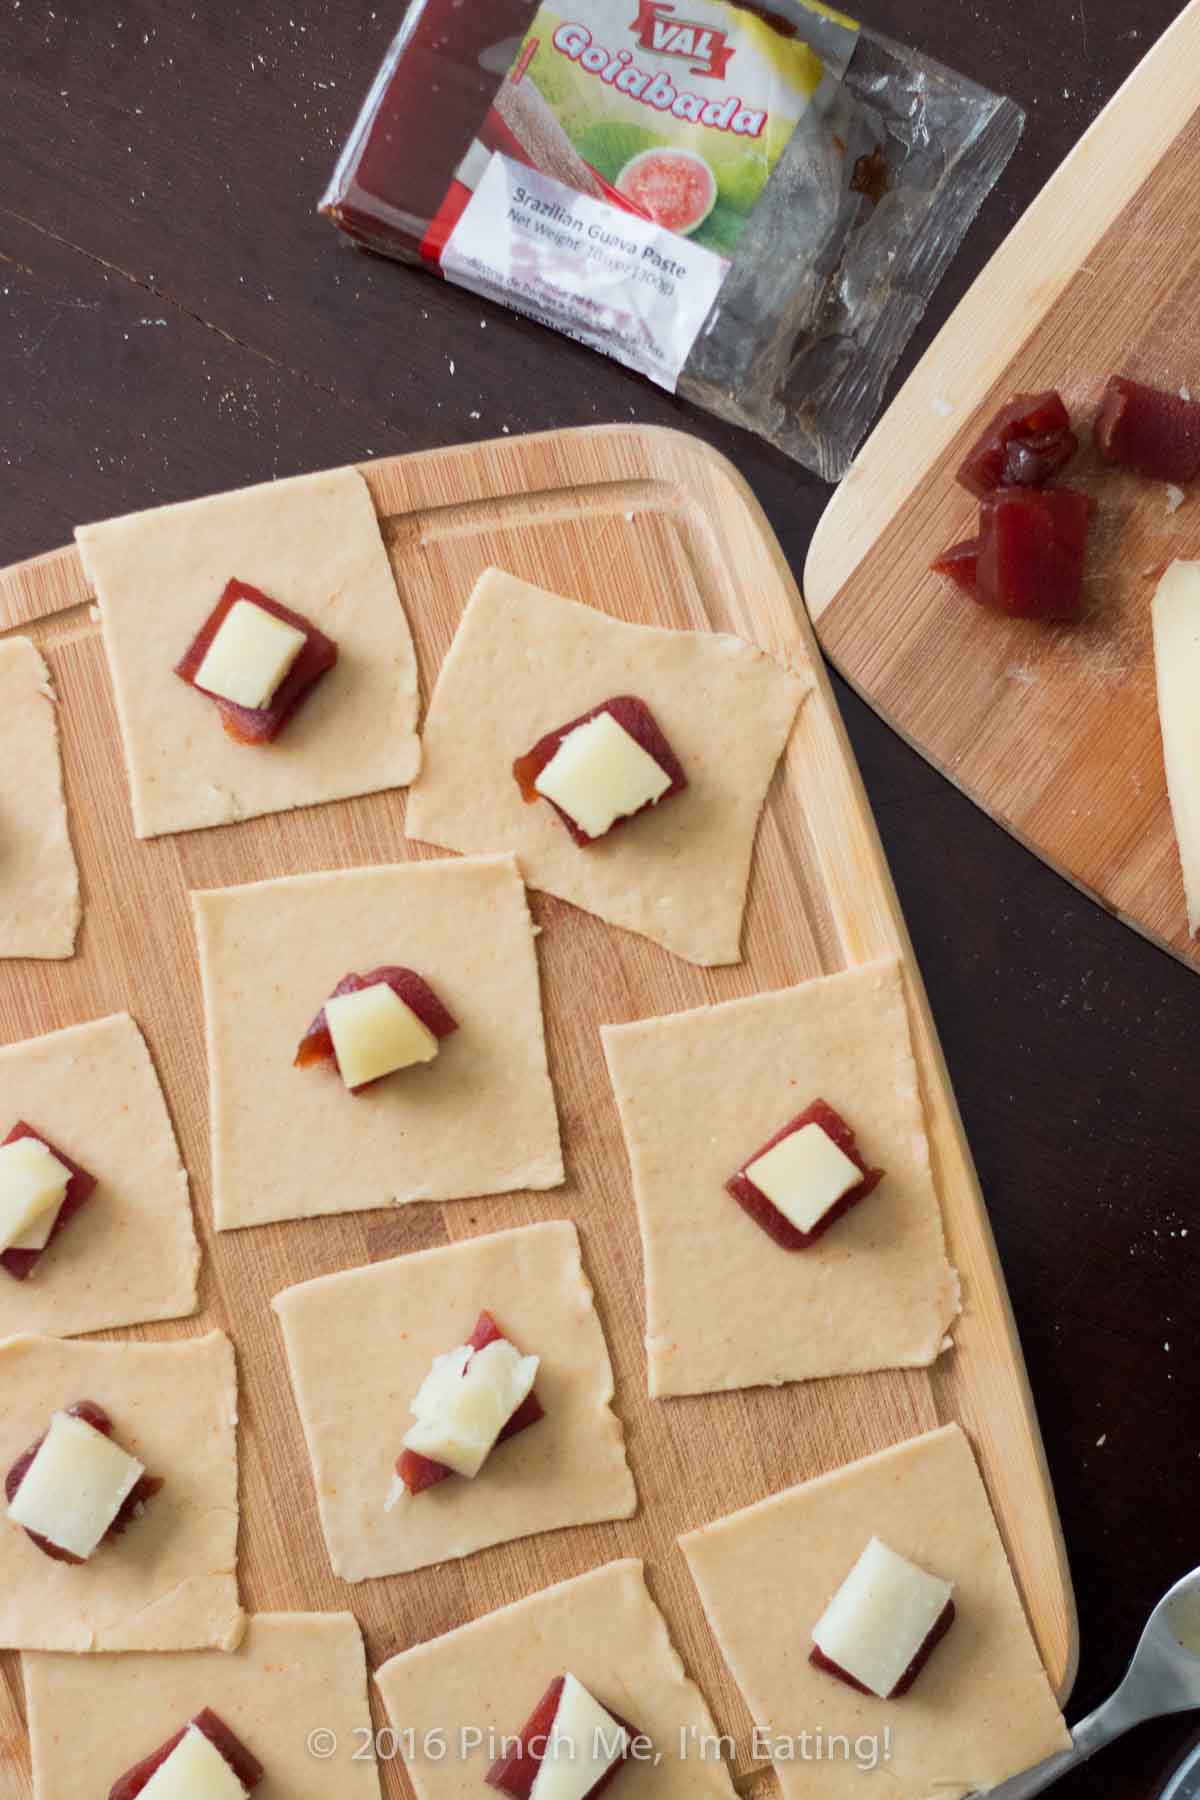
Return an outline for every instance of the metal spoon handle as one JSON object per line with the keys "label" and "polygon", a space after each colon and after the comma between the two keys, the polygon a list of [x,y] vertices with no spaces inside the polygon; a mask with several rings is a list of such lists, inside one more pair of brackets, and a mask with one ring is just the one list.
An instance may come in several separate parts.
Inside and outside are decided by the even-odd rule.
{"label": "metal spoon handle", "polygon": [[1068,1771],[1087,1761],[1100,1750],[1121,1736],[1145,1717],[1144,1711],[1135,1704],[1124,1689],[1120,1689],[1103,1705],[1073,1728],[1071,1748],[1056,1755],[1023,1774],[991,1790],[987,1800],[1028,1800],[1041,1793]]}

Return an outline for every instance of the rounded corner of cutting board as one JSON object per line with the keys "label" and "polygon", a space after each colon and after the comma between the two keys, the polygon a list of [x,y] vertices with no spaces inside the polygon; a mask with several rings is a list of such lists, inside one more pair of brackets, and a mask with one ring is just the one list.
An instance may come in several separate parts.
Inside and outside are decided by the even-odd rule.
{"label": "rounded corner of cutting board", "polygon": [[731,458],[697,434],[678,426],[627,424],[618,422],[565,430],[563,438],[608,435],[631,438],[644,448],[648,462],[662,477],[678,481],[685,478],[689,468],[704,479],[717,481],[729,488],[746,507],[769,529],[764,513],[753,489]]}

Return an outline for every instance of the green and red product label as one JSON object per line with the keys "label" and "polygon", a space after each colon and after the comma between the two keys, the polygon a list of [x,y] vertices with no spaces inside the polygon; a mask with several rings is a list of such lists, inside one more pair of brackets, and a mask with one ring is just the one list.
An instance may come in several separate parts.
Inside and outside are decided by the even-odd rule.
{"label": "green and red product label", "polygon": [[783,27],[723,0],[567,0],[562,9],[541,6],[431,232],[425,248],[449,279],[516,307],[622,359],[671,389],[718,294],[740,235],[805,110],[824,82],[839,79],[854,48],[856,27],[845,17],[804,0],[773,0],[771,11]]}

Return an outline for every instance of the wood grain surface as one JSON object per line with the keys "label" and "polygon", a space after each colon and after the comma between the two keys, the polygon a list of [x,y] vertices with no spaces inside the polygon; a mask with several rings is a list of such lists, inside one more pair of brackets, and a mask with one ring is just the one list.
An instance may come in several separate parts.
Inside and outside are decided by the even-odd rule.
{"label": "wood grain surface", "polygon": [[[1193,0],[1046,188],[962,303],[876,430],[818,528],[806,563],[805,594],[824,649],[858,692],[939,769],[1070,880],[1192,967],[1200,968],[1200,946],[1190,934],[1159,736],[1150,604],[1158,576],[1173,558],[1200,556],[1200,499],[1170,511],[1166,486],[1107,468],[1091,447],[1091,424],[1107,375],[1120,372],[1172,391],[1200,391],[1200,346],[1195,335],[1195,294],[1200,272],[1200,211],[1195,174],[1200,137],[1200,0]],[[964,454],[992,414],[1015,392],[1060,388],[1087,446],[1063,477],[1097,498],[1083,623],[1054,628],[998,618],[968,603],[928,566],[937,550],[974,533],[975,503],[954,481]]]}
{"label": "wood grain surface", "polygon": [[[12,0],[0,15],[0,566],[68,542],[74,523],[311,469],[502,435],[614,420],[675,425],[726,453],[751,483],[793,571],[799,571],[831,491],[761,443],[700,413],[577,345],[411,270],[351,251],[314,213],[317,198],[400,18],[401,0],[240,0],[238,7],[170,0]],[[1079,895],[913,751],[835,674],[833,682],[917,949],[1009,1282],[1065,1526],[1081,1616],[1082,1660],[1071,1713],[1080,1717],[1116,1686],[1150,1606],[1197,1558],[1195,1500],[1200,1402],[1200,1122],[1195,1103],[1195,977]],[[987,261],[1098,113],[1180,10],[1181,0],[921,0],[859,0],[860,17],[1019,100],[1028,115],[1023,140],[919,326],[901,375],[913,367]],[[1135,1733],[1060,1785],[1063,1800],[1154,1800],[1197,1726],[1185,1715]],[[5,1785],[22,1740],[0,1724],[0,1796],[28,1800],[25,1788]],[[968,346],[989,382],[989,335]],[[1158,96],[1133,119],[1146,133]],[[1017,272],[1035,290],[1037,268]]]}
{"label": "wood grain surface", "polygon": [[[77,960],[49,974],[42,964],[12,964],[0,995],[0,1037],[9,1041],[128,1006],[148,1035],[189,1166],[206,1254],[202,1313],[194,1322],[136,1333],[157,1339],[222,1325],[235,1338],[242,1385],[242,1590],[251,1610],[352,1607],[363,1622],[372,1664],[482,1612],[618,1555],[641,1554],[684,1658],[715,1706],[721,1726],[748,1738],[748,1718],[708,1633],[675,1541],[681,1531],[950,1418],[962,1422],[976,1446],[1044,1660],[1064,1695],[1076,1668],[1073,1598],[1019,1348],[981,1197],[903,923],[857,774],[786,564],[748,490],[722,460],[682,435],[630,427],[536,437],[385,461],[365,468],[415,637],[425,703],[476,577],[491,563],[634,622],[733,632],[813,672],[818,688],[804,706],[759,828],[742,964],[706,972],[551,898],[535,895],[549,1044],[570,1179],[562,1190],[212,1234],[202,1011],[188,891],[316,869],[425,858],[435,853],[404,840],[404,797],[398,792],[143,844],[135,843],[100,631],[89,607],[60,609],[75,589],[75,554],[0,576],[0,628],[20,622],[44,648],[59,692],[68,793],[85,890],[85,921]],[[640,1250],[619,1123],[604,1074],[598,1026],[775,988],[887,955],[903,956],[937,1186],[966,1301],[954,1348],[931,1372],[894,1373],[653,1404],[646,1397]],[[612,1351],[641,1507],[634,1521],[549,1535],[410,1576],[347,1587],[330,1576],[270,1296],[299,1279],[518,1223],[565,1216],[577,1219]],[[32,622],[40,584],[46,618]],[[407,1791],[393,1768],[388,1792]]]}

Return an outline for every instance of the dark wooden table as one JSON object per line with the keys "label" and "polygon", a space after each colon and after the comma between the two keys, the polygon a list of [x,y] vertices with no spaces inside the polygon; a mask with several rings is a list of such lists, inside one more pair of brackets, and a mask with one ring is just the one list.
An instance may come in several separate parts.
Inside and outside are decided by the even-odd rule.
{"label": "dark wooden table", "polygon": [[[511,432],[629,418],[690,428],[728,453],[753,483],[797,571],[829,490],[750,438],[709,422],[600,358],[420,275],[352,252],[314,214],[314,203],[402,10],[397,0],[0,0],[0,565],[67,541],[76,522],[314,467]],[[1084,1655],[1071,1716],[1093,1707],[1115,1684],[1150,1604],[1200,1556],[1196,1498],[1200,1480],[1200,1110],[1197,1106],[1200,981],[1072,891],[988,821],[839,685],[839,692],[917,945],[994,1221],[1038,1401],[1077,1586]],[[1024,143],[932,308],[923,342],[1107,97],[1177,11],[1177,0],[859,0],[862,16],[1020,99],[1030,115]],[[1145,1728],[1061,1790],[1122,1800],[1154,1796],[1195,1728],[1185,1720]]]}

